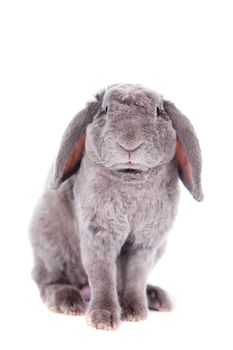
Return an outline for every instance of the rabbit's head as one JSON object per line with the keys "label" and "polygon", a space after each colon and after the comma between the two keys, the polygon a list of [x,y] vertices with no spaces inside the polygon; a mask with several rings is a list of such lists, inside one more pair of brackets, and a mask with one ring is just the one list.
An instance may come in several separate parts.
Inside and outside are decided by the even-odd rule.
{"label": "rabbit's head", "polygon": [[91,103],[75,117],[67,129],[62,141],[56,164],[53,187],[58,187],[60,183],[76,172],[80,164],[84,149],[91,160],[112,171],[137,172],[144,172],[159,165],[168,163],[176,157],[178,173],[182,181],[197,200],[202,200],[202,194],[200,178],[201,166],[201,157],[199,144],[192,126],[188,119],[180,113],[172,103],[163,100],[161,96],[155,92],[139,85],[119,84],[110,87],[104,92],[97,96],[96,101]]}
{"label": "rabbit's head", "polygon": [[87,126],[86,135],[86,151],[89,157],[93,160],[112,170],[122,170],[145,171],[160,164],[168,162],[174,157],[176,146],[176,133],[170,120],[165,120],[162,116],[162,99],[158,94],[136,85],[117,85],[108,89],[104,96],[101,111],[93,118],[93,122]]}

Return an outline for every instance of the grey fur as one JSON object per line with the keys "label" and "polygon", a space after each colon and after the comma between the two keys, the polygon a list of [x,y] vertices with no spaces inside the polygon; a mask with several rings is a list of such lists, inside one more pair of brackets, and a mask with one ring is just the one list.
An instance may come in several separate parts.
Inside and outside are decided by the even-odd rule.
{"label": "grey fur", "polygon": [[[55,189],[60,185],[63,180],[63,172],[66,159],[68,155],[74,146],[75,142],[80,138],[81,133],[85,131],[87,124],[91,123],[94,117],[100,110],[102,103],[104,92],[99,93],[101,94],[96,95],[95,101],[89,103],[87,107],[83,110],[76,114],[76,115],[70,123],[67,128],[62,140],[62,145],[61,143],[60,151],[56,160],[56,164],[54,169],[55,173],[51,182],[51,187]],[[77,164],[76,170],[78,170],[80,164]]]}
{"label": "grey fur", "polygon": [[[34,249],[35,261],[33,276],[40,290],[42,298],[51,310],[71,314],[84,313],[87,307],[87,322],[98,329],[116,329],[121,320],[138,321],[146,318],[148,307],[157,310],[169,310],[172,306],[165,292],[160,288],[146,285],[148,274],[165,250],[167,234],[172,225],[176,212],[179,195],[176,153],[176,136],[180,138],[192,168],[194,182],[189,189],[197,200],[201,199],[200,173],[201,169],[201,158],[199,145],[194,131],[189,121],[172,105],[156,93],[141,86],[129,85],[113,85],[101,94],[72,120],[63,138],[53,174],[52,187],[46,189],[35,211],[31,224],[31,241]],[[75,174],[66,180],[63,175],[66,159],[84,130],[86,134],[85,149],[82,160],[78,159],[75,168]],[[91,299],[88,306],[82,294],[88,283],[91,289]],[[162,116],[156,113],[163,109]],[[129,156],[132,163],[128,164]]]}
{"label": "grey fur", "polygon": [[188,155],[189,160],[191,164],[193,173],[194,180],[193,185],[191,188],[184,182],[185,186],[189,189],[193,196],[197,201],[203,201],[203,195],[201,185],[201,164],[202,162],[201,157],[201,153],[199,143],[194,130],[189,120],[176,108],[174,104],[168,101],[164,101],[164,107],[166,112],[169,116],[177,133],[178,136],[182,142],[184,149]]}

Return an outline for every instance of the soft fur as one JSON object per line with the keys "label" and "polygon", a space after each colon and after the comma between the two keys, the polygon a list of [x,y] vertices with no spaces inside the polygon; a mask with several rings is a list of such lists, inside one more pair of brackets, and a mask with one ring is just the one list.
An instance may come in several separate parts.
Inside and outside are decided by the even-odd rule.
{"label": "soft fur", "polygon": [[[35,261],[33,276],[40,290],[43,300],[51,310],[71,314],[81,314],[86,312],[88,324],[100,329],[115,329],[121,320],[138,321],[146,318],[148,308],[156,310],[169,310],[171,306],[168,296],[163,290],[146,284],[148,274],[165,250],[167,234],[174,220],[179,196],[178,181],[179,176],[196,200],[200,201],[203,197],[201,187],[201,156],[199,144],[193,128],[187,118],[180,113],[172,103],[166,101],[158,94],[139,85],[114,85],[97,95],[95,101],[89,103],[85,109],[75,116],[65,132],[53,171],[50,188],[46,189],[35,211],[31,225],[31,241],[34,249]],[[91,298],[88,289],[89,284],[91,292]]]}

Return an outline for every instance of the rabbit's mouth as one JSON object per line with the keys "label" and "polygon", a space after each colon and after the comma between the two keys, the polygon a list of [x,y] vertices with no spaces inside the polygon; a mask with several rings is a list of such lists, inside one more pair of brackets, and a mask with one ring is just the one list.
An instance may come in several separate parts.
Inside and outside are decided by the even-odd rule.
{"label": "rabbit's mouth", "polygon": [[137,169],[127,168],[123,169],[118,170],[118,172],[131,173],[133,174],[142,173],[142,171]]}
{"label": "rabbit's mouth", "polygon": [[142,173],[146,171],[148,171],[148,167],[139,163],[128,161],[126,162],[116,163],[108,167],[111,169],[111,170],[123,173],[131,173],[133,174]]}

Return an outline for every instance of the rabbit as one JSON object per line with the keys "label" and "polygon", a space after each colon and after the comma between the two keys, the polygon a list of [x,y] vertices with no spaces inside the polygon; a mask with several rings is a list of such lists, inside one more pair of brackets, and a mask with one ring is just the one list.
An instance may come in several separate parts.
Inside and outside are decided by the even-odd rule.
{"label": "rabbit", "polygon": [[129,321],[138,321],[146,319],[149,310],[167,311],[172,308],[171,300],[163,289],[147,284],[147,277],[157,261],[165,251],[167,236],[176,215],[179,198],[179,178],[195,199],[202,202],[203,196],[201,182],[201,152],[198,139],[191,123],[173,104],[154,91],[137,84],[114,84],[103,90],[76,115],[68,126],[62,139],[58,154],[43,194],[37,205],[30,224],[30,238],[34,254],[34,266],[31,274],[39,289],[41,297],[50,310],[71,315],[86,314],[87,323],[97,329],[113,330],[117,328],[122,320]]}

